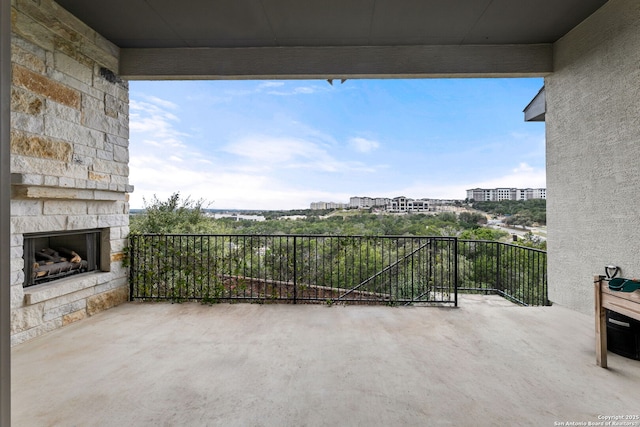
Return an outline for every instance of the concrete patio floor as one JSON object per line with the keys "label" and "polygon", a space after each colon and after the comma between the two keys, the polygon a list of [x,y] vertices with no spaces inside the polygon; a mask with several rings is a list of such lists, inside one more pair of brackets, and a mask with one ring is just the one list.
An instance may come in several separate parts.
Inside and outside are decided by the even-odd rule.
{"label": "concrete patio floor", "polygon": [[608,370],[595,366],[593,318],[558,306],[526,308],[514,306],[497,297],[461,297],[460,308],[296,305],[128,303],[12,348],[12,396],[13,426],[411,426],[426,425],[481,426],[561,425],[555,423],[603,421],[598,417],[640,414],[640,363],[610,353]]}

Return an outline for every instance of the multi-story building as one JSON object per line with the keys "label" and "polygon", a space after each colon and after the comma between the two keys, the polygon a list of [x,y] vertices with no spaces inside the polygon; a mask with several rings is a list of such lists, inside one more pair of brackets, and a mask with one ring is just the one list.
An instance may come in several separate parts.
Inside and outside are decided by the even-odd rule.
{"label": "multi-story building", "polygon": [[310,209],[315,210],[337,209],[342,209],[347,208],[350,206],[348,204],[332,202],[325,202],[319,201],[321,202],[312,202],[310,205]]}
{"label": "multi-story building", "polygon": [[408,199],[407,198],[403,196],[399,196],[392,199],[390,204],[387,209],[388,211],[395,212],[405,212],[407,209],[407,203]]}
{"label": "multi-story building", "polygon": [[397,212],[401,213],[408,212],[429,212],[429,203],[427,199],[422,199],[416,200],[402,196],[393,198],[388,206],[387,210],[391,212]]}
{"label": "multi-story building", "polygon": [[383,207],[387,206],[390,202],[390,198],[381,198],[363,197],[355,196],[350,198],[349,207],[352,208],[362,208]]}
{"label": "multi-story building", "polygon": [[408,208],[408,212],[428,212],[429,210],[429,202],[427,199],[423,199],[413,200],[409,199]]}
{"label": "multi-story building", "polygon": [[480,201],[489,201],[493,199],[494,195],[493,196],[494,190],[492,189],[485,189],[478,188],[474,189],[467,190],[467,199],[471,200]]}
{"label": "multi-story building", "polygon": [[539,188],[537,189],[533,189],[532,192],[532,198],[537,199],[546,199],[546,188]]}
{"label": "multi-story building", "polygon": [[[508,200],[514,200],[515,198],[515,192],[518,190],[514,188],[513,189],[509,188],[497,188],[495,189],[496,199],[497,201]],[[513,192],[513,197],[512,195]]]}
{"label": "multi-story building", "polygon": [[476,188],[467,190],[467,199],[471,200],[472,199],[476,201],[491,201],[514,200],[546,199],[546,188],[538,188],[534,189],[530,188],[523,189],[511,188],[500,188],[490,189]]}
{"label": "multi-story building", "polygon": [[377,198],[355,196],[350,198],[350,202],[346,204],[331,202],[314,202],[310,204],[310,209],[314,210],[331,209],[341,209],[345,208],[360,209],[379,208],[386,211],[403,213],[408,212],[433,212],[450,210],[444,207],[450,207],[455,205],[462,200],[442,199],[429,199],[425,198],[419,199],[414,199],[401,196],[393,198],[375,197]]}

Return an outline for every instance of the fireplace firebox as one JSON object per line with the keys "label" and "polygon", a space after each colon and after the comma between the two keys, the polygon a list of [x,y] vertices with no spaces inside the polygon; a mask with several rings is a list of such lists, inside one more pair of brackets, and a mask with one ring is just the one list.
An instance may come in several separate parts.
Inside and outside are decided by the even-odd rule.
{"label": "fireplace firebox", "polygon": [[25,276],[24,287],[32,286],[66,277],[72,275],[100,270],[101,239],[102,229],[93,229],[91,230],[69,231],[38,233],[24,235],[24,268]]}

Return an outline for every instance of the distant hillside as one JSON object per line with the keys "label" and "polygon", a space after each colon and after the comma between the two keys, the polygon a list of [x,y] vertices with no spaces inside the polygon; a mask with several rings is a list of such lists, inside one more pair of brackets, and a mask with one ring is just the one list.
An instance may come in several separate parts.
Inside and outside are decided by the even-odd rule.
{"label": "distant hillside", "polygon": [[463,239],[490,240],[504,240],[510,238],[507,232],[481,226],[487,222],[485,216],[477,213],[469,212],[462,212],[458,215],[451,212],[443,212],[431,214],[375,214],[358,210],[338,211],[326,216],[319,216],[317,210],[280,211],[264,212],[265,221],[252,221],[239,216],[235,218],[214,218],[202,208],[204,202],[180,197],[179,193],[175,193],[165,201],[155,198],[144,211],[130,216],[130,229],[132,233],[181,233],[262,235],[291,234],[303,235],[393,236],[456,236]]}

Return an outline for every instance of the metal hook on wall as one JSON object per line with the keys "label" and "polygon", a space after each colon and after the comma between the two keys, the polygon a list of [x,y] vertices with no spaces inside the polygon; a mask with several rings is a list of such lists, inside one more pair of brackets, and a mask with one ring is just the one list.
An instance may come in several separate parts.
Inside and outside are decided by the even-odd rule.
{"label": "metal hook on wall", "polygon": [[605,271],[606,277],[607,279],[611,279],[616,277],[620,271],[620,267],[613,265],[609,265],[605,266]]}

